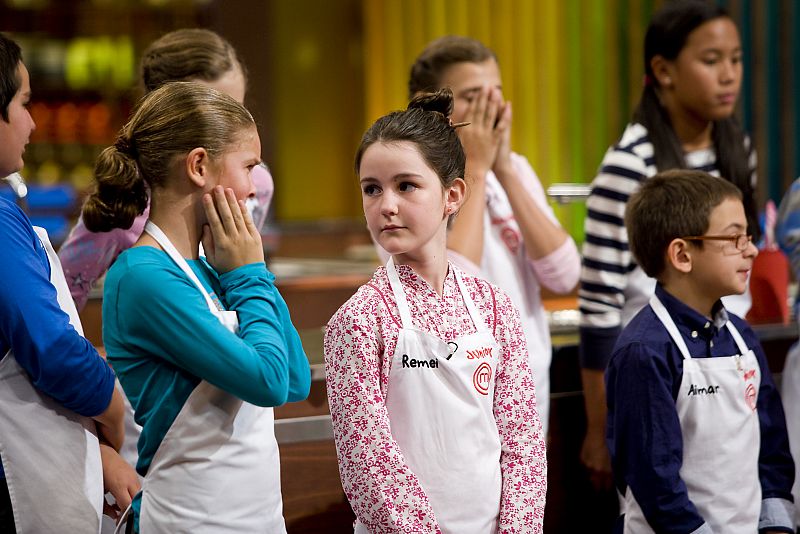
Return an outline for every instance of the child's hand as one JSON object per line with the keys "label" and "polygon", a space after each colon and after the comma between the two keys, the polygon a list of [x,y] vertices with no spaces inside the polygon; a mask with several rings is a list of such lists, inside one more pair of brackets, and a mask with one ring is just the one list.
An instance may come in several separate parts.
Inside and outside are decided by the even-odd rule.
{"label": "child's hand", "polygon": [[104,490],[114,496],[115,504],[104,503],[104,513],[116,521],[120,520],[121,513],[124,512],[140,489],[141,485],[136,471],[110,446],[104,443],[100,443],[100,448],[103,474]]}
{"label": "child's hand", "polygon": [[589,474],[590,480],[596,491],[609,491],[613,486],[613,480],[611,470],[611,464],[609,452],[602,435],[597,435],[587,432],[583,444],[580,454],[580,460],[586,468]]}
{"label": "child's hand", "polygon": [[244,201],[237,201],[232,190],[216,186],[212,192],[203,195],[203,204],[209,224],[203,226],[202,242],[208,262],[220,274],[225,273],[244,265],[264,262],[264,257],[261,237],[245,207]]}
{"label": "child's hand", "polygon": [[512,172],[510,153],[511,155],[511,148],[510,144],[511,136],[512,112],[511,102],[506,101],[499,110],[497,123],[495,127],[495,132],[499,139],[499,143],[496,156],[493,164],[492,169],[500,181],[507,173]]}
{"label": "child's hand", "polygon": [[481,169],[490,170],[494,165],[502,133],[495,128],[502,104],[500,92],[496,89],[483,87],[475,98],[470,102],[463,120],[469,122],[470,124],[457,130],[461,142],[468,160]]}

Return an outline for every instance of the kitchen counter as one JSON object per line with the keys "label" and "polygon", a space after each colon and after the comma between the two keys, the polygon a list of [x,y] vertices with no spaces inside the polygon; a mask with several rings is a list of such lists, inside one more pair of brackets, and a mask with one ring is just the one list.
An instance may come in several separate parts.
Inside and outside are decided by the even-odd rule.
{"label": "kitchen counter", "polygon": [[[330,419],[324,381],[325,377],[323,354],[323,326],[341,305],[362,285],[368,281],[377,266],[373,259],[360,260],[301,258],[275,258],[270,261],[270,270],[276,275],[277,285],[288,305],[293,321],[299,332],[312,369],[312,392],[306,401],[287,405],[276,409],[276,432],[281,442],[292,443],[331,439]],[[551,370],[551,396],[553,400],[575,397],[583,399],[578,362],[578,314],[575,294],[566,296],[543,296],[552,335],[553,359]],[[788,347],[798,338],[798,322],[792,321],[788,324],[766,324],[753,326],[763,345],[774,373],[781,372]],[[87,338],[97,346],[101,346],[101,288],[96,288],[92,293],[88,304],[81,314]]]}

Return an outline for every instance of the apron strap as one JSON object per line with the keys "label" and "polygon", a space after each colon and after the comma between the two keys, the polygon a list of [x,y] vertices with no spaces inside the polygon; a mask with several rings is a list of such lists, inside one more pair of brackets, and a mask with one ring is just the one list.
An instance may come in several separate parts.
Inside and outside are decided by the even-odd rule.
{"label": "apron strap", "polygon": [[193,270],[189,266],[187,261],[184,259],[161,229],[151,221],[147,220],[144,231],[154,238],[170,257],[192,281],[202,293],[212,313],[218,316],[221,311],[204,287]]}
{"label": "apron strap", "polygon": [[66,279],[64,275],[62,265],[45,229],[40,227],[34,226],[33,228],[39,239],[46,253],[50,268],[50,281],[56,289],[59,307],[69,316],[70,323],[81,336],[84,336],[84,332],[80,318],[68,286],[65,283]]}
{"label": "apron strap", "polygon": [[739,349],[740,355],[743,356],[749,352],[750,348],[746,344],[738,330],[730,319],[727,319],[726,325],[728,329],[735,341]]}
{"label": "apron strap", "polygon": [[[123,534],[129,531],[129,527],[132,527],[133,523],[133,518],[132,501],[121,514],[115,527],[113,534]],[[122,529],[124,525],[125,529],[123,531]]]}
{"label": "apron strap", "polygon": [[683,356],[684,360],[692,358],[685,342],[673,320],[666,309],[663,304],[656,295],[653,295],[650,300],[649,304],[668,332]]}
{"label": "apron strap", "polygon": [[453,269],[459,290],[468,310],[470,316],[478,332],[483,333],[488,333],[489,331],[481,317],[475,305],[473,300],[466,289],[461,270],[449,263],[451,269]]}
{"label": "apron strap", "polygon": [[[400,281],[393,258],[391,256],[386,265],[387,273],[391,287],[395,297],[400,315],[403,328],[413,328],[411,316],[404,289]],[[480,315],[472,299],[466,290],[460,270],[449,264],[449,268],[454,269],[454,273],[461,296],[465,303],[471,318],[478,332],[487,333],[488,329],[482,320]]]}
{"label": "apron strap", "polygon": [[409,329],[413,328],[412,320],[406,297],[405,292],[399,279],[393,257],[390,257],[386,265],[386,269],[391,288],[392,288],[401,318],[402,328]]}

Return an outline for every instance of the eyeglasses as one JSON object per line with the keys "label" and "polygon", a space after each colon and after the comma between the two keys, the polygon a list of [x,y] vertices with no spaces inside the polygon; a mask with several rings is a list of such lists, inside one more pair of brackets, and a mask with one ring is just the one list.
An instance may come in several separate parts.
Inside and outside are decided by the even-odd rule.
{"label": "eyeglasses", "polygon": [[724,236],[716,235],[692,236],[682,237],[682,239],[689,241],[702,241],[711,240],[728,241],[734,243],[736,249],[744,252],[752,241],[752,235],[740,234],[736,234],[734,235]]}

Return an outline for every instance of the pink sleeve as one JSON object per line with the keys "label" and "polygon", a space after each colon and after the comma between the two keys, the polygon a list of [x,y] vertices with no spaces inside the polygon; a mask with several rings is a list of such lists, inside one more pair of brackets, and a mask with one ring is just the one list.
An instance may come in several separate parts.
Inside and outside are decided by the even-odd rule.
{"label": "pink sleeve", "polygon": [[[328,396],[341,478],[344,491],[358,519],[370,532],[393,533],[439,532],[439,528],[427,497],[416,476],[407,465],[391,433],[384,395],[381,389],[381,373],[379,361],[382,355],[374,319],[379,312],[378,306],[367,301],[355,302],[351,299],[328,323],[324,343]],[[364,294],[361,290],[354,298]]]}
{"label": "pink sleeve", "polygon": [[58,253],[71,294],[78,310],[82,310],[86,303],[90,289],[97,279],[102,277],[119,254],[134,244],[141,235],[149,212],[149,204],[143,214],[137,217],[130,229],[116,229],[109,232],[92,232],[87,229],[81,217],[66,240],[60,248]]}
{"label": "pink sleeve", "polygon": [[528,260],[540,284],[559,294],[566,294],[574,289],[579,280],[581,268],[581,261],[579,252],[572,238],[569,238],[557,249],[548,255],[536,260]]}
{"label": "pink sleeve", "polygon": [[[579,281],[581,266],[580,254],[572,237],[568,236],[565,242],[557,249],[548,255],[536,260],[527,259],[539,283],[554,292],[561,294],[571,292]],[[512,154],[512,162],[516,171],[520,174],[522,184],[539,207],[552,221],[560,226],[559,222],[547,200],[543,187],[535,172],[525,157],[518,154]]]}
{"label": "pink sleeve", "polygon": [[502,444],[501,467],[503,481],[499,525],[499,533],[513,533],[540,534],[542,530],[547,483],[546,449],[540,420],[536,408],[534,385],[528,363],[528,354],[518,312],[506,295],[496,290],[497,310],[496,338],[501,348],[501,357],[498,365],[495,388],[494,409],[495,418]]}

